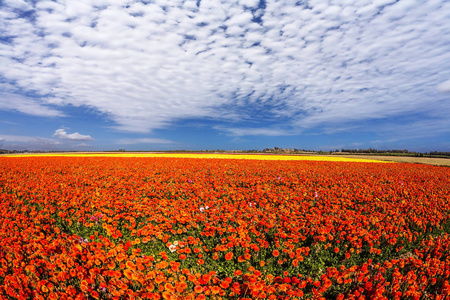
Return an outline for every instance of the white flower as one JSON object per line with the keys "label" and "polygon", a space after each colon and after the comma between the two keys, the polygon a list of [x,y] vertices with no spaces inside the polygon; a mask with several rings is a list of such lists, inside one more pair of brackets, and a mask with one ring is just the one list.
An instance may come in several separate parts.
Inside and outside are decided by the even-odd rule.
{"label": "white flower", "polygon": [[169,249],[171,252],[175,252],[177,247],[176,246],[171,244],[169,247]]}
{"label": "white flower", "polygon": [[200,212],[204,212],[202,211],[209,209],[209,206],[204,206],[206,207],[200,207],[199,211],[200,209]]}

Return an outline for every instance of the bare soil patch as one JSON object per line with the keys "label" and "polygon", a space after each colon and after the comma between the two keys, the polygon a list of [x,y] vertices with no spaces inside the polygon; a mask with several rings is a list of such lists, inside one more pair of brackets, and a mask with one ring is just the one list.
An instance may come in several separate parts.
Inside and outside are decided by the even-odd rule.
{"label": "bare soil patch", "polygon": [[[369,159],[388,161],[400,162],[407,163],[415,163],[435,165],[442,166],[450,166],[450,159],[442,158],[415,157],[399,156],[388,156],[368,155],[341,155],[339,156],[347,157]],[[336,156],[338,155],[333,155]]]}

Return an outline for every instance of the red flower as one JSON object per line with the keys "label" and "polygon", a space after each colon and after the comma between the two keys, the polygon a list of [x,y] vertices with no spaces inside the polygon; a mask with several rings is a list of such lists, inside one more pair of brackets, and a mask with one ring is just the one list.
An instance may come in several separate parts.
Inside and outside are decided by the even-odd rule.
{"label": "red flower", "polygon": [[234,253],[230,252],[226,254],[225,257],[226,260],[231,260],[233,258],[233,254]]}

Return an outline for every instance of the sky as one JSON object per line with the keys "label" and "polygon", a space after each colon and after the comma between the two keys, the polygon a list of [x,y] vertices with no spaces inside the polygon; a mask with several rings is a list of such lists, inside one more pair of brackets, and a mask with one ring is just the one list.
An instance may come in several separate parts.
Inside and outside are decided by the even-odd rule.
{"label": "sky", "polygon": [[131,0],[55,0],[1,0],[0,5],[0,148],[9,150],[96,151],[124,149],[128,151],[150,150],[245,150],[277,147],[312,150],[359,149],[407,149],[411,151],[450,151],[450,2],[445,0],[344,0],[296,1],[240,0],[236,1],[176,0],[135,1]]}

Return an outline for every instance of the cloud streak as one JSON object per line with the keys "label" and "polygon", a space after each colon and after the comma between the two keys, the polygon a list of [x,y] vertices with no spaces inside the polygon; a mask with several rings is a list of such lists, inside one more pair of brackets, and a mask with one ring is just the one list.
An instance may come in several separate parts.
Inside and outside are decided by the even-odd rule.
{"label": "cloud streak", "polygon": [[16,111],[24,114],[42,117],[63,117],[66,115],[64,113],[45,104],[40,101],[30,98],[8,92],[4,92],[0,91],[0,110],[12,111]]}
{"label": "cloud streak", "polygon": [[291,130],[292,131],[282,129],[268,128],[234,128],[230,127],[230,128],[220,126],[216,126],[215,129],[226,132],[230,135],[233,136],[251,136],[249,135],[258,136],[287,136],[295,134],[295,132]]}
{"label": "cloud streak", "polygon": [[450,93],[450,80],[446,80],[448,81],[443,82],[437,86],[437,90],[443,93]]}
{"label": "cloud streak", "polygon": [[[291,132],[287,128],[305,129],[358,123],[362,120],[387,118],[409,114],[413,111],[442,102],[447,91],[450,66],[449,24],[450,2],[442,0],[419,3],[411,0],[393,1],[350,1],[346,6],[332,1],[319,3],[311,1],[296,5],[291,1],[158,1],[146,4],[138,1],[119,2],[61,1],[7,1],[0,9],[0,26],[4,31],[0,46],[0,78],[4,83],[38,96],[26,97],[10,91],[0,94],[0,109],[42,116],[63,116],[62,112],[52,107],[86,106],[99,112],[114,122],[117,130],[141,133],[169,126],[179,120],[196,118],[220,121],[229,125],[215,127],[233,135],[273,135]],[[56,137],[70,139],[66,132]],[[439,106],[449,112],[449,106]],[[260,114],[264,110],[270,117]]]}
{"label": "cloud streak", "polygon": [[23,150],[61,150],[64,145],[63,142],[53,139],[46,138],[35,136],[6,135],[0,135],[0,145],[6,149]]}
{"label": "cloud streak", "polygon": [[0,134],[0,146],[12,150],[37,150],[50,151],[73,150],[77,150],[80,148],[89,148],[93,146],[85,142],[95,140],[88,135],[79,134],[78,132],[69,134],[63,129],[58,129],[53,136],[55,138],[48,138],[37,136],[9,135],[4,135]]}
{"label": "cloud streak", "polygon": [[122,139],[117,142],[117,144],[131,145],[136,144],[170,144],[175,142],[168,140],[164,139],[152,138],[137,138],[135,139]]}

